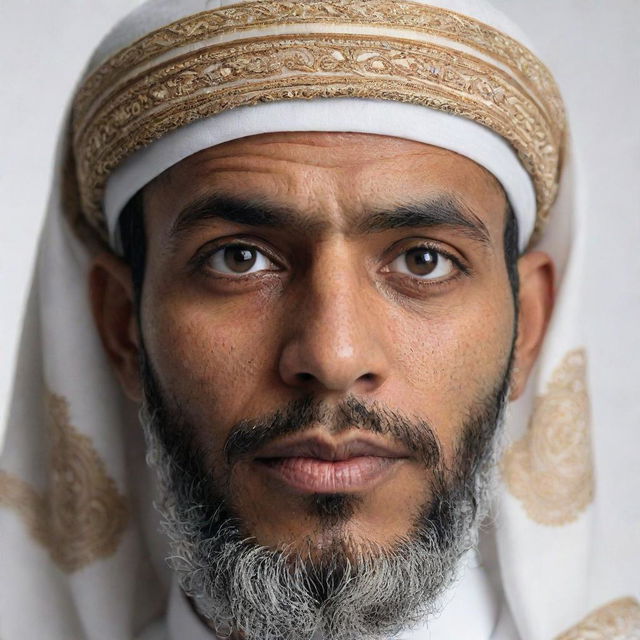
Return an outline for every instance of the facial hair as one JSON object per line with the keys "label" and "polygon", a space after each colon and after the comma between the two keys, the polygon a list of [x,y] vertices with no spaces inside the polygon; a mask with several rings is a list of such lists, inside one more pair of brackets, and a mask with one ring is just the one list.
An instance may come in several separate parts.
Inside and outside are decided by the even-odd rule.
{"label": "facial hair", "polygon": [[[450,469],[444,464],[435,432],[425,420],[412,420],[386,408],[363,403],[351,395],[332,410],[308,396],[269,416],[235,425],[223,448],[228,463],[285,434],[298,432],[331,418],[330,431],[353,428],[381,433],[409,445],[431,472],[428,482],[430,501],[422,506],[406,536],[386,547],[354,540],[347,535],[337,536],[319,551],[309,539],[306,550],[271,549],[257,543],[243,527],[205,463],[205,452],[196,445],[193,426],[188,424],[179,410],[169,408],[145,354],[142,366],[146,399],[140,417],[147,442],[147,460],[157,473],[161,497],[158,506],[173,551],[169,562],[199,614],[222,637],[237,633],[246,640],[301,640],[318,634],[326,640],[388,639],[438,613],[440,597],[456,578],[460,558],[477,543],[480,524],[488,512],[492,495],[513,354],[495,389],[470,409]],[[310,497],[310,507],[327,528],[348,520],[357,506],[357,497],[339,494]]]}

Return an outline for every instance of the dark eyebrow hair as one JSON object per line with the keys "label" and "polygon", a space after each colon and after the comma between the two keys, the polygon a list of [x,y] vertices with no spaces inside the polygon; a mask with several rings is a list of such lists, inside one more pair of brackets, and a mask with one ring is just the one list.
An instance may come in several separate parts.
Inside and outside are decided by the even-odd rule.
{"label": "dark eyebrow hair", "polygon": [[238,224],[276,228],[289,227],[308,232],[317,231],[326,225],[325,221],[320,221],[307,214],[302,214],[294,209],[275,203],[263,198],[251,198],[245,199],[218,193],[214,193],[200,198],[189,204],[179,213],[169,232],[170,241],[175,241],[178,237],[194,227],[204,224],[209,220],[222,219]]}
{"label": "dark eyebrow hair", "polygon": [[444,227],[455,228],[468,237],[486,245],[491,245],[491,239],[488,229],[482,220],[461,201],[450,194],[442,194],[430,200],[404,204],[392,209],[375,211],[361,221],[358,226],[358,231],[362,233],[368,233],[401,228],[430,227]]}
{"label": "dark eyebrow hair", "polygon": [[[241,198],[220,193],[213,193],[200,198],[187,205],[176,218],[169,232],[170,242],[174,242],[186,232],[210,220],[221,219],[248,226],[279,228],[288,227],[304,233],[320,232],[328,226],[328,222],[286,206],[274,203],[264,198]],[[365,234],[403,228],[434,227],[454,228],[471,239],[486,245],[491,245],[490,234],[482,220],[457,198],[450,194],[441,194],[429,200],[407,203],[388,209],[380,209],[359,214],[350,234]]]}

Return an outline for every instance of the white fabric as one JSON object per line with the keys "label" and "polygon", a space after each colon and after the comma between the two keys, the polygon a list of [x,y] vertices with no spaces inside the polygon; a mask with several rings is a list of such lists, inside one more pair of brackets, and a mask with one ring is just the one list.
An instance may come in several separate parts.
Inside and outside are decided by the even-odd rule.
{"label": "white fabric", "polygon": [[[142,461],[143,447],[136,421],[108,367],[91,318],[86,297],[87,252],[65,225],[61,195],[61,148],[21,350],[15,390],[0,468],[45,493],[50,485],[46,462],[49,448],[48,428],[40,400],[48,389],[68,399],[74,428],[90,439],[120,491],[130,498],[132,520],[115,554],[69,574],[62,572],[27,532],[23,518],[17,510],[0,508],[0,636],[5,640],[40,640],[45,632],[48,640],[106,640],[153,639],[150,634],[167,633],[167,596],[170,580],[163,563],[164,543],[156,533],[156,518],[150,506],[150,477]],[[499,555],[493,570],[498,572],[506,601],[500,607],[495,640],[550,640],[608,599],[638,594],[638,583],[616,582],[616,592],[597,589],[598,574],[592,567],[604,565],[591,543],[592,518],[596,507],[591,506],[570,525],[555,528],[537,524],[527,516],[521,504],[502,487],[495,539]],[[541,247],[549,250],[558,265],[559,297],[543,352],[527,393],[512,409],[506,429],[512,441],[524,434],[535,394],[543,393],[550,374],[568,351],[581,346],[581,268],[584,227],[581,218],[580,189],[571,172],[565,174],[562,196],[552,211],[551,223]],[[217,5],[174,0],[160,3],[168,13],[149,12],[149,4],[139,10],[135,20],[125,22],[102,47],[101,58],[147,31],[156,17],[163,23],[180,16],[172,11],[190,11]],[[443,0],[437,3],[477,17],[523,39],[484,3],[472,0]],[[620,549],[620,559],[638,564],[636,549]],[[605,437],[608,424],[595,425],[596,436]],[[464,637],[475,628],[475,618],[470,618]],[[416,139],[398,129],[395,134]],[[372,126],[370,133],[383,133]],[[480,609],[490,613],[492,605]]]}
{"label": "white fabric", "polygon": [[126,640],[134,637],[134,631],[143,627],[162,610],[169,579],[162,558],[166,556],[157,533],[156,514],[151,505],[150,478],[144,459],[144,447],[135,411],[128,411],[120,387],[112,374],[91,319],[87,291],[86,275],[89,256],[64,221],[60,199],[60,174],[58,170],[40,244],[38,262],[27,311],[6,437],[0,463],[1,471],[26,481],[42,494],[50,490],[53,479],[49,468],[51,443],[50,422],[44,408],[45,396],[51,391],[69,400],[70,418],[81,434],[88,436],[118,488],[127,495],[136,514],[114,554],[106,561],[98,561],[68,575],[51,562],[46,550],[33,540],[17,510],[0,508],[0,636],[5,640],[42,640],[45,626],[47,640]]}

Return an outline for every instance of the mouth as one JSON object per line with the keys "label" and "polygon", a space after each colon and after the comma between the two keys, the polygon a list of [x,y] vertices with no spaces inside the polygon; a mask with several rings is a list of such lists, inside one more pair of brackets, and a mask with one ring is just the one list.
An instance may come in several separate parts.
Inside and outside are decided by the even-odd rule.
{"label": "mouth", "polygon": [[394,469],[409,458],[409,453],[404,450],[390,447],[372,438],[358,437],[338,441],[319,435],[283,442],[275,443],[266,447],[255,456],[254,462],[271,477],[300,493],[337,493],[362,492],[373,488],[388,478]]}

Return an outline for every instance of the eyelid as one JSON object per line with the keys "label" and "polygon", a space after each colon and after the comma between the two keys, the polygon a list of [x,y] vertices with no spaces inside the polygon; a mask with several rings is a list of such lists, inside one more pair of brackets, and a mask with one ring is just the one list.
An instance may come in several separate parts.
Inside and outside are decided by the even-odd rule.
{"label": "eyelid", "polygon": [[472,271],[463,259],[458,256],[453,252],[443,248],[438,242],[425,238],[414,237],[412,238],[405,238],[393,244],[385,253],[385,268],[403,254],[415,249],[422,248],[432,251],[451,261],[456,268],[460,272],[465,275],[469,275]]}
{"label": "eyelid", "polygon": [[263,270],[251,273],[239,273],[234,275],[217,271],[213,269],[209,269],[210,272],[215,273],[222,277],[237,279],[254,275],[266,271],[272,272],[282,270],[281,260],[274,256],[274,252],[267,249],[252,238],[248,239],[238,236],[233,236],[216,239],[207,243],[197,251],[195,255],[190,261],[194,269],[204,269],[207,261],[218,252],[233,246],[244,247],[254,250],[262,255],[277,268],[273,269]]}

